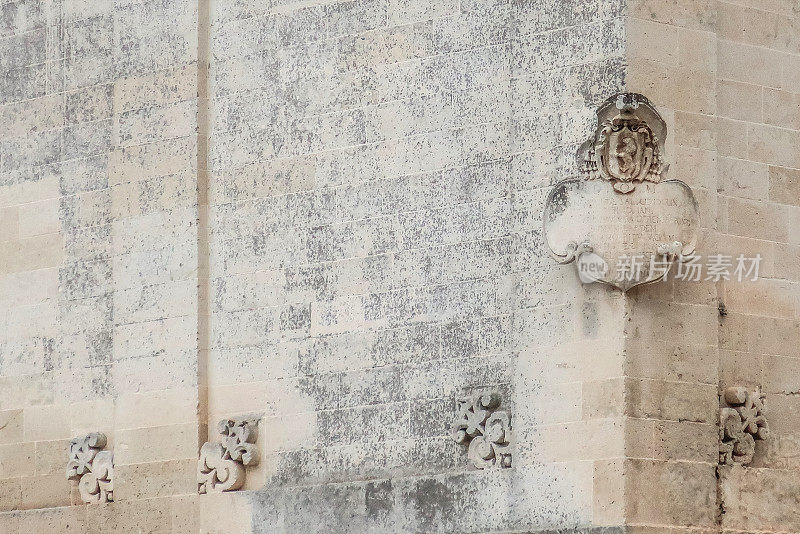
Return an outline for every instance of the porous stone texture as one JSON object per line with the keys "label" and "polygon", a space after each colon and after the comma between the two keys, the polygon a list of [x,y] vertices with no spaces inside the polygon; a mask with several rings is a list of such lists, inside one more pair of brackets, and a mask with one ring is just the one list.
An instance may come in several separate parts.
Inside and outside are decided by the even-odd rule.
{"label": "porous stone texture", "polygon": [[[0,480],[0,532],[45,532],[168,532],[172,495],[195,493],[198,443],[208,438],[198,419],[198,193],[198,3],[193,0],[1,0],[0,7]],[[63,472],[70,438],[102,431],[114,453],[114,504],[70,507],[71,491]]]}
{"label": "porous stone texture", "polygon": [[[797,517],[798,377],[800,250],[800,105],[800,21],[794,0],[718,2],[707,0],[0,0],[0,532],[227,533],[431,533],[800,531]],[[541,212],[551,185],[578,172],[574,152],[592,131],[596,105],[619,90],[641,91],[658,107],[669,127],[665,160],[701,201],[704,252],[759,253],[766,259],[758,283],[659,284],[627,293],[578,283],[573,267],[552,263],[541,237]],[[239,491],[198,496],[196,472],[200,444],[213,439],[208,424],[250,413],[264,413],[257,442],[262,458]],[[499,391],[513,415],[513,467],[477,471],[450,434],[458,399],[482,390]],[[764,392],[772,437],[758,444],[752,465],[717,470],[719,392],[733,385]],[[103,431],[114,454],[114,503],[72,506],[63,461],[70,437]]]}
{"label": "porous stone texture", "polygon": [[[800,245],[800,195],[797,191],[800,137],[798,81],[800,62],[800,5],[795,1],[631,0],[626,21],[627,89],[644,93],[658,104],[672,132],[667,148],[672,174],[691,185],[700,202],[704,232],[700,254],[762,255],[760,280],[748,282],[726,281],[670,285],[631,296],[626,339],[626,450],[626,487],[642,493],[629,493],[627,523],[654,533],[669,525],[672,532],[695,532],[700,529],[728,532],[800,532],[800,519],[792,513],[800,485],[795,471],[800,431],[800,370],[797,349],[800,333],[800,269],[797,262]],[[754,458],[748,466],[717,467],[718,398],[730,386],[762,391],[771,436],[756,441]]]}
{"label": "porous stone texture", "polygon": [[[592,404],[584,408],[584,387],[621,371],[605,361],[604,352],[619,363],[621,321],[606,321],[622,307],[620,296],[600,288],[581,289],[570,272],[551,263],[541,238],[541,212],[550,184],[576,171],[573,154],[592,128],[595,107],[624,83],[622,1],[558,2],[371,0],[274,5],[249,2],[212,5],[209,90],[210,313],[209,412],[213,420],[235,411],[262,411],[264,489],[251,495],[254,532],[521,532],[596,524],[595,501],[614,500],[593,486],[594,471],[607,469],[604,458],[622,455],[620,424]],[[481,390],[499,391],[514,415],[513,468],[476,471],[463,446],[449,436],[459,397]],[[565,432],[579,432],[589,438],[566,451],[559,445]],[[577,366],[589,345],[597,349],[598,366]]]}

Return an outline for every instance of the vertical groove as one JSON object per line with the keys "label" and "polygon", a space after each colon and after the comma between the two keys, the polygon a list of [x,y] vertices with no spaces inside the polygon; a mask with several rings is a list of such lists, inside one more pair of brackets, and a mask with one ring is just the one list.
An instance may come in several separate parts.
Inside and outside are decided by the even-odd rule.
{"label": "vertical groove", "polygon": [[210,333],[210,314],[209,295],[210,291],[209,270],[209,200],[208,143],[209,126],[208,111],[208,80],[210,29],[209,6],[210,0],[198,0],[197,43],[198,48],[197,67],[197,288],[197,308],[198,358],[197,362],[198,422],[198,439],[201,444],[208,439],[208,369]]}

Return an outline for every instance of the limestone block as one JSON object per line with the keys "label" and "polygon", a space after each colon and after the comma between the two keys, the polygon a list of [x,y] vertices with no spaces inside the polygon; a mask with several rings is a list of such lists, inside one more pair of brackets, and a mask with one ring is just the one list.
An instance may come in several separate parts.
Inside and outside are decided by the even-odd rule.
{"label": "limestone block", "polygon": [[15,35],[0,41],[0,71],[6,72],[18,68],[38,63],[42,63],[45,59],[45,37],[46,33],[44,28],[40,28],[23,34]]}
{"label": "limestone block", "polygon": [[800,378],[794,365],[798,362],[795,356],[763,355],[763,366],[764,388],[767,393],[795,394],[800,392]]}
{"label": "limestone block", "polygon": [[226,492],[222,493],[211,493],[195,497],[199,511],[199,524],[211,531],[217,530],[232,534],[249,534],[252,530],[253,519],[251,513],[251,507],[247,498],[237,492]]}
{"label": "limestone block", "polygon": [[689,462],[646,460],[629,460],[625,461],[626,481],[626,492],[632,491],[637,498],[626,499],[626,520],[633,523],[656,524],[681,526],[712,527],[716,516],[716,478],[713,464]]}
{"label": "limestone block", "polygon": [[717,397],[715,393],[716,385],[681,382],[627,378],[626,383],[626,414],[635,417],[655,418],[675,421],[689,419],[687,420],[703,423],[711,423],[716,419],[717,405]]}
{"label": "limestone block", "polygon": [[800,278],[795,267],[800,259],[800,246],[777,243],[776,247],[775,276],[782,279],[797,282]]}
{"label": "limestone block", "polygon": [[619,459],[593,461],[592,523],[596,525],[616,525],[623,524],[625,520],[625,511],[624,461]]}
{"label": "limestone block", "polygon": [[60,474],[26,477],[20,478],[21,496],[21,509],[31,509],[52,508],[68,506],[71,504],[70,497],[71,485],[61,472]]}
{"label": "limestone block", "polygon": [[776,203],[790,204],[796,206],[800,205],[800,178],[800,172],[796,170],[773,166],[770,166],[768,172],[769,178],[769,200]]}
{"label": "limestone block", "polygon": [[170,508],[171,498],[153,498],[155,499],[122,500],[106,506],[86,506],[86,529],[89,534],[101,534],[105,532],[112,532],[122,534],[138,534],[142,532],[151,532],[156,533],[167,531],[171,516]]}
{"label": "limestone block", "polygon": [[277,36],[276,27],[278,23],[279,17],[262,17],[243,17],[238,20],[229,21],[225,24],[214,27],[211,47],[214,51],[214,57],[219,61],[255,54],[261,54],[275,49],[277,44]]}
{"label": "limestone block", "polygon": [[171,534],[196,534],[200,529],[201,521],[200,512],[201,514],[200,498],[196,495],[172,496],[170,509],[171,513]]}
{"label": "limestone block", "polygon": [[44,62],[39,64],[15,69],[7,72],[0,81],[0,104],[3,104],[15,101],[37,98],[45,95],[46,82],[47,76],[47,66]]}
{"label": "limestone block", "polygon": [[[189,63],[197,59],[197,5],[184,0],[165,4],[127,4],[115,10],[115,36],[114,45],[115,51],[127,50],[129,53],[122,56],[122,60],[116,65],[116,72],[122,76],[130,76],[155,71]],[[171,24],[157,25],[151,24],[153,20],[169,20]]]}
{"label": "limestone block", "polygon": [[116,487],[115,498],[119,500],[135,500],[159,498],[185,494],[195,491],[195,476],[196,462],[194,458],[157,462],[152,462],[115,466]]}
{"label": "limestone block", "polygon": [[705,31],[694,30],[681,27],[678,31],[678,62],[682,65],[698,71],[704,71],[713,72],[717,70],[716,57],[716,36]]}
{"label": "limestone block", "polygon": [[32,441],[62,439],[70,439],[70,420],[67,406],[57,405],[47,405],[45,406],[29,406],[24,409],[24,436],[26,441]]}
{"label": "limestone block", "polygon": [[264,425],[272,430],[266,434],[262,432],[260,437],[263,441],[263,447],[265,455],[283,451],[308,448],[316,444],[317,413],[311,412],[264,419]]}
{"label": "limestone block", "polygon": [[6,512],[0,511],[0,531],[4,534],[17,534],[19,531],[19,527],[21,519],[20,514],[12,512]]}
{"label": "limestone block", "polygon": [[622,414],[624,405],[623,399],[625,391],[624,379],[619,377],[611,379],[592,381],[584,381],[582,386],[583,416],[584,419],[594,419],[601,418],[618,417]]}
{"label": "limestone block", "polygon": [[[67,507],[63,507],[26,510],[18,515],[18,520],[20,532],[24,531],[33,532],[51,532],[55,534],[83,534],[87,533],[85,520],[86,512],[84,507]],[[9,534],[16,534],[16,531],[9,531]]]}
{"label": "limestone block", "polygon": [[121,112],[157,106],[161,106],[172,103],[191,100],[197,97],[197,74],[193,67],[184,65],[171,69],[144,73],[138,76],[121,78],[115,81],[113,99],[114,108]]}
{"label": "limestone block", "polygon": [[62,157],[66,160],[91,156],[108,152],[112,147],[112,134],[113,122],[111,118],[87,123],[81,123],[65,127],[63,130],[63,140]]}
{"label": "limestone block", "polygon": [[[112,428],[114,425],[113,417],[114,413],[113,401],[109,399],[96,399],[98,400],[79,401],[71,404],[71,414],[70,423],[71,431],[75,434],[82,435],[90,433],[92,429],[101,428]],[[101,345],[101,350],[105,350],[105,345]],[[110,431],[106,436],[111,437]]]}
{"label": "limestone block", "polygon": [[748,124],[748,159],[761,162],[780,166],[796,168],[800,167],[800,156],[793,149],[800,139],[800,132],[792,130],[783,129],[768,125]]}
{"label": "limestone block", "polygon": [[164,426],[118,430],[115,434],[115,463],[118,467],[173,460],[192,458],[196,456],[198,437],[198,425],[194,422],[182,424],[175,424]]}
{"label": "limestone block", "polygon": [[[547,462],[564,462],[581,461],[613,458],[622,456],[625,452],[623,438],[623,425],[620,418],[608,418],[585,421],[578,421],[538,427],[534,435],[535,441],[533,446],[541,455],[539,460]],[[577,435],[584,436],[580,441],[572,438]],[[514,433],[520,432],[518,427]]]}
{"label": "limestone block", "polygon": [[66,56],[108,56],[111,52],[113,37],[113,18],[110,14],[87,18],[77,19],[64,23],[63,45]]}
{"label": "limestone block", "polygon": [[689,0],[679,0],[675,2],[663,3],[656,0],[635,0],[629,4],[629,12],[632,16],[644,18],[671,25],[707,31],[713,31],[716,21],[716,6],[715,2],[704,0],[697,2]]}
{"label": "limestone block", "polygon": [[22,478],[19,477],[5,479],[3,480],[4,490],[0,495],[0,512],[3,512],[21,509],[22,503]]}
{"label": "limestone block", "polygon": [[761,278],[756,281],[747,281],[740,284],[726,292],[726,307],[730,306],[731,311],[742,313],[746,311],[764,316],[770,316],[785,319],[791,319],[797,316],[797,298],[791,283],[783,280]]}
{"label": "limestone block", "polygon": [[47,95],[36,99],[13,103],[0,107],[0,124],[4,124],[4,130],[0,135],[0,139],[24,136],[37,131],[42,131],[60,127],[63,123],[64,117],[64,109],[63,100],[60,95]]}
{"label": "limestone block", "polygon": [[92,191],[104,189],[108,186],[108,154],[97,154],[99,155],[83,159],[77,159],[62,163],[60,167],[60,190],[62,194],[66,195],[88,191]]}
{"label": "limestone block", "polygon": [[[717,347],[706,344],[686,344],[677,339],[672,342],[663,342],[655,345],[649,342],[637,343],[630,342],[626,343],[626,349],[630,355],[625,361],[626,375],[632,377],[713,384],[716,379],[718,371],[718,356]],[[636,357],[644,351],[650,355],[647,359]],[[735,331],[735,326],[732,325],[731,332]]]}
{"label": "limestone block", "polygon": [[59,203],[58,199],[49,199],[43,201],[27,203],[22,205],[18,208],[19,218],[19,236],[22,238],[28,238],[44,234],[56,233],[61,230],[61,226],[59,218]]}
{"label": "limestone block", "polygon": [[[294,381],[280,380],[273,383],[261,382],[240,382],[217,386],[212,384],[209,388],[209,402],[215,411],[222,413],[247,413],[259,408],[263,408],[265,403],[272,407],[273,403],[283,406],[283,402],[276,400],[271,400],[272,396],[292,399],[287,401],[285,406],[290,405],[294,399],[298,411],[303,411],[303,405],[301,399],[294,397],[288,389]],[[288,413],[282,410],[275,410],[279,413]]]}
{"label": "limestone block", "polygon": [[111,222],[110,213],[110,193],[108,189],[100,189],[98,190],[88,191],[61,198],[61,213],[60,217],[64,228],[75,228],[100,225]]}
{"label": "limestone block", "polygon": [[631,49],[629,53],[631,57],[658,58],[662,63],[673,66],[678,65],[678,55],[679,49],[678,44],[679,28],[675,26],[636,18],[629,18],[625,21],[626,29],[626,46]]}
{"label": "limestone block", "polygon": [[717,148],[716,137],[716,119],[702,114],[692,113],[680,111],[676,111],[675,114],[674,134],[673,138],[675,142],[681,146],[704,149],[702,150],[713,150]]}
{"label": "limestone block", "polygon": [[[732,529],[749,530],[766,529],[791,531],[800,528],[796,517],[786,511],[796,506],[797,492],[797,479],[790,470],[752,469],[735,465],[721,468],[721,479],[722,499],[725,505],[725,513],[723,517],[723,527]],[[764,499],[764,489],[768,484],[779,498]]]}
{"label": "limestone block", "polygon": [[34,465],[36,475],[52,475],[61,474],[64,468],[63,459],[63,452],[69,448],[69,440],[54,440],[52,441],[39,441],[35,442]]}
{"label": "limestone block", "polygon": [[0,479],[32,476],[34,473],[34,444],[30,443],[15,443],[11,444],[0,445]]}
{"label": "limestone block", "polygon": [[109,185],[117,185],[126,181],[143,180],[148,178],[169,175],[188,169],[195,169],[197,158],[197,142],[194,137],[190,136],[149,144],[115,149],[109,156]]}
{"label": "limestone block", "polygon": [[162,140],[190,136],[196,131],[197,104],[195,99],[180,102],[128,111],[119,115],[119,145],[123,147],[131,145],[150,143]]}
{"label": "limestone block", "polygon": [[97,121],[110,118],[112,114],[112,107],[113,85],[99,85],[80,89],[66,94],[66,99],[64,112],[66,119],[69,124],[85,122]]}
{"label": "limestone block", "polygon": [[720,115],[734,119],[753,122],[762,122],[763,111],[770,112],[769,108],[764,109],[762,102],[762,96],[764,89],[759,85],[755,85],[732,81],[721,80],[718,87],[719,92],[717,96],[718,102],[718,111]]}
{"label": "limestone block", "polygon": [[24,169],[35,166],[52,164],[59,159],[61,148],[61,130],[47,130],[40,132],[34,132],[23,136],[5,139],[0,144],[4,152],[4,158],[0,168],[4,172]]}
{"label": "limestone block", "polygon": [[141,393],[137,394],[131,393],[118,397],[114,409],[115,429],[130,429],[165,426],[177,424],[195,422],[197,415],[197,390],[191,387]]}
{"label": "limestone block", "polygon": [[24,420],[22,408],[13,410],[5,410],[0,413],[0,443],[7,444],[13,444],[23,441]]}

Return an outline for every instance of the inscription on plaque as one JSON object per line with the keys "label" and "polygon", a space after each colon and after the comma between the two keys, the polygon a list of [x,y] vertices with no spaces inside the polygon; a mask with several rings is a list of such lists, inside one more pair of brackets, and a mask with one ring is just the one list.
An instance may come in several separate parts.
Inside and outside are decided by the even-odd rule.
{"label": "inscription on plaque", "polygon": [[556,185],[548,197],[543,218],[546,241],[555,259],[561,263],[576,262],[581,281],[610,284],[623,290],[663,279],[676,261],[684,261],[693,255],[696,246],[699,218],[697,202],[689,186],[678,180],[662,179],[668,167],[661,162],[666,125],[644,96],[627,93],[613,96],[598,109],[598,128],[594,136],[580,148],[578,158],[583,178],[563,181]]}

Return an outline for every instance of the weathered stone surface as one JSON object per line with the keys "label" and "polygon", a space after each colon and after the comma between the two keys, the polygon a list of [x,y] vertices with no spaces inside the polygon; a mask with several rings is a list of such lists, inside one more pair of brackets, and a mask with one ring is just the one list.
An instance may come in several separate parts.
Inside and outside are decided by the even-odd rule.
{"label": "weathered stone surface", "polygon": [[[0,15],[0,531],[57,533],[446,532],[690,533],[800,530],[791,514],[798,443],[796,355],[800,243],[797,191],[800,50],[794,1],[596,0],[360,0],[345,1],[177,0],[2,0]],[[595,109],[621,90],[648,95],[670,131],[662,156],[695,193],[700,213],[699,253],[762,254],[764,271],[755,283],[662,283],[623,294],[577,284],[572,270],[552,264],[541,228],[546,195],[557,181],[581,174],[572,155],[593,130]],[[514,463],[509,469],[473,470],[466,452],[449,434],[457,394],[496,390],[514,409]],[[258,447],[264,454],[239,491],[195,496],[199,445],[209,440],[209,423],[264,412]],[[717,467],[718,392],[733,385],[766,394],[773,438],[758,442],[751,466]],[[115,450],[117,503],[70,507],[62,456],[70,438],[104,428]]]}

